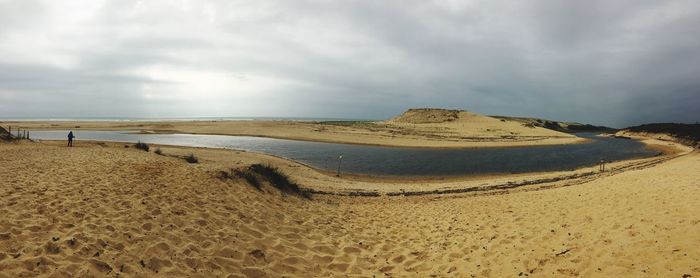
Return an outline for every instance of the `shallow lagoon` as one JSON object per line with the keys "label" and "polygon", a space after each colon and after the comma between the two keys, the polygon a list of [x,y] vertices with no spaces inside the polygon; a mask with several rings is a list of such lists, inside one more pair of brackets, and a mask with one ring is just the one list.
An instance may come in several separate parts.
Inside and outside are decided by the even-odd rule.
{"label": "shallow lagoon", "polygon": [[[612,161],[653,156],[659,153],[645,147],[643,143],[634,140],[596,136],[592,133],[580,133],[576,136],[590,139],[590,142],[580,144],[524,147],[443,149],[429,148],[407,148],[312,142],[243,136],[176,134],[140,134],[121,131],[101,131],[73,130],[77,140],[91,140],[125,142],[142,142],[155,144],[234,149],[265,153],[298,161],[320,169],[335,171],[338,164],[338,156],[342,154],[342,171],[357,174],[391,176],[454,176],[503,173],[517,173],[566,170],[595,165],[602,159]],[[68,131],[31,131],[32,139],[59,140],[66,140]]]}

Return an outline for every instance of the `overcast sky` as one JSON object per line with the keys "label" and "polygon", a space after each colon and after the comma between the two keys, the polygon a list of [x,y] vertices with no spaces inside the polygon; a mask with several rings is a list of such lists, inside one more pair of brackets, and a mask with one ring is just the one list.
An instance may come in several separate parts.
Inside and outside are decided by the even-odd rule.
{"label": "overcast sky", "polygon": [[532,116],[622,127],[647,122],[694,122],[700,119],[700,0],[648,1],[640,0],[618,1],[429,1],[425,0],[337,1],[230,1],[168,1],[92,0],[76,1],[0,0],[0,117],[138,117],[245,116],[388,118],[411,107],[457,108],[492,115]]}

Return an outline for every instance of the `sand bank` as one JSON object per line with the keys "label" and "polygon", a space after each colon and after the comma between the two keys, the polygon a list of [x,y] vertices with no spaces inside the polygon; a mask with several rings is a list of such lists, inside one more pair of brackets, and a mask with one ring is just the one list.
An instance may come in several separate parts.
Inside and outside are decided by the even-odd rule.
{"label": "sand bank", "polygon": [[255,136],[309,141],[405,147],[441,147],[446,148],[523,146],[569,144],[585,142],[585,140],[576,136],[539,127],[525,125],[516,121],[508,121],[461,111],[451,118],[445,118],[443,114],[450,110],[433,109],[425,113],[409,113],[387,121],[371,122],[316,122],[294,121],[233,121],[229,120],[215,121],[167,121],[159,122],[137,121],[43,121],[7,121],[0,123],[3,126],[13,126],[36,130],[58,129],[125,130],[155,133],[180,133]]}
{"label": "sand bank", "polygon": [[[0,277],[49,275],[64,276],[190,276],[194,277],[367,276],[376,275],[486,277],[521,276],[644,276],[680,277],[684,275],[700,275],[700,233],[700,205],[694,198],[700,194],[700,155],[695,151],[679,153],[662,161],[626,161],[637,165],[573,183],[568,180],[481,193],[405,196],[355,197],[315,194],[311,200],[282,194],[266,186],[261,192],[242,181],[221,180],[215,176],[219,170],[261,162],[276,164],[304,187],[342,191],[367,184],[336,185],[341,181],[296,164],[269,156],[228,150],[163,147],[164,157],[114,143],[80,144],[74,148],[63,147],[63,143],[0,143],[0,216]],[[201,163],[192,165],[177,157],[194,152]]]}

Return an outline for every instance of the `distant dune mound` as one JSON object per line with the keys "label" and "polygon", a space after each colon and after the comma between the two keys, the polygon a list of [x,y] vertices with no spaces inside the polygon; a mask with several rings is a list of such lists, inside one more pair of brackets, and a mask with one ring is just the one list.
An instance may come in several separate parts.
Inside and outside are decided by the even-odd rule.
{"label": "distant dune mound", "polygon": [[380,123],[399,130],[393,132],[408,136],[423,136],[447,141],[454,140],[512,141],[542,140],[548,138],[557,138],[574,137],[568,134],[534,125],[530,123],[508,119],[501,119],[460,110],[432,108],[414,108],[408,110],[400,115]]}
{"label": "distant dune mound", "polygon": [[455,121],[459,119],[462,113],[468,113],[461,110],[453,110],[433,108],[413,108],[415,109],[410,109],[400,115],[389,120],[388,122],[399,123],[411,123],[415,124],[432,123],[439,123],[450,122]]}

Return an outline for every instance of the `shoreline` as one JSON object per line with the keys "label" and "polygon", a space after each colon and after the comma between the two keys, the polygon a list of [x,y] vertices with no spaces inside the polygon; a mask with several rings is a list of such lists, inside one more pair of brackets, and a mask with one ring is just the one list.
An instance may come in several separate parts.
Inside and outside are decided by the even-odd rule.
{"label": "shoreline", "polygon": [[[235,136],[244,137],[253,137],[275,139],[320,143],[341,144],[367,146],[395,148],[428,149],[468,149],[491,148],[517,148],[524,147],[547,146],[582,144],[589,142],[589,139],[577,137],[576,141],[572,142],[562,143],[551,142],[551,143],[532,144],[528,145],[528,142],[536,141],[537,140],[525,141],[518,141],[523,145],[510,144],[512,145],[494,145],[472,146],[436,146],[428,145],[424,146],[406,145],[397,145],[368,143],[362,143],[346,141],[339,141],[319,139],[299,138],[263,135],[243,134],[206,133],[183,133],[172,131],[170,132],[161,132],[151,133],[143,132],[137,134],[176,134],[199,135]],[[486,141],[483,143],[502,143],[500,142],[490,142]],[[469,140],[470,143],[476,143],[481,141],[474,142]],[[511,142],[502,142],[506,144]]]}
{"label": "shoreline", "polygon": [[[589,168],[597,164],[593,164],[565,170],[522,172],[515,173],[509,172],[499,172],[480,174],[444,175],[445,176],[433,175],[378,175],[344,172],[340,171],[343,177],[351,177],[347,180],[378,182],[383,182],[392,181],[405,183],[406,182],[415,182],[438,181],[442,182],[457,181],[480,180],[489,178],[510,177],[515,177],[532,174],[541,174],[561,172],[572,172],[580,169]],[[298,164],[328,176],[336,176],[334,171],[330,169],[322,169],[300,161],[268,153],[225,147],[202,147],[177,145],[148,143],[152,146],[205,149],[235,151],[274,157],[288,161],[291,163]],[[680,151],[673,152],[673,147],[663,147],[644,143],[648,148],[654,150],[661,152],[659,155],[673,154]],[[104,140],[76,140],[80,142],[94,143],[107,142],[121,144],[134,144],[133,142]],[[421,147],[414,147],[424,149],[475,149],[473,148],[443,148]],[[641,159],[645,157],[631,157],[633,158],[611,161],[609,162],[618,162]],[[43,142],[41,141],[61,142],[65,140],[48,140],[34,139]],[[380,146],[384,147],[405,148],[394,146]],[[302,140],[284,139],[283,140],[301,141]],[[237,136],[235,135],[221,135],[224,136]],[[590,139],[582,138],[587,141],[591,141]],[[344,143],[331,143],[333,144],[346,144]],[[365,145],[363,144],[350,144],[353,145]],[[206,135],[204,134],[193,134],[196,135]],[[515,148],[520,146],[510,146]],[[257,136],[247,136],[250,137],[259,137]],[[173,133],[164,133],[167,134],[175,134]],[[283,139],[281,138],[272,138],[275,139]],[[331,142],[320,142],[323,143],[329,143]],[[642,140],[636,140],[642,142]]]}
{"label": "shoreline", "polygon": [[[502,145],[466,146],[436,146],[390,145],[367,143],[347,142],[318,139],[299,139],[288,137],[282,137],[263,135],[237,134],[215,133],[189,133],[177,131],[167,131],[131,130],[93,129],[73,129],[73,131],[92,131],[121,132],[123,131],[127,134],[158,135],[205,135],[222,136],[249,137],[273,139],[306,142],[337,144],[394,148],[419,149],[457,150],[464,149],[504,148],[522,148],[546,146],[556,146],[590,143],[591,139],[578,137],[575,142],[565,143],[546,143],[531,145]],[[63,130],[65,129],[34,129],[28,131],[48,131]],[[525,143],[535,141],[535,140],[520,142]],[[487,143],[501,143],[499,142],[484,142]]]}
{"label": "shoreline", "polygon": [[[193,153],[198,150],[206,152],[225,153],[244,153],[256,160],[263,161],[272,159],[272,165],[278,166],[282,169],[296,168],[294,172],[288,174],[293,178],[300,181],[303,187],[318,194],[360,194],[356,196],[375,196],[372,194],[387,195],[409,192],[415,195],[432,194],[441,194],[452,191],[470,191],[474,188],[497,184],[508,184],[522,182],[528,183],[533,180],[559,181],[575,178],[597,172],[597,165],[590,165],[568,170],[519,173],[498,173],[471,175],[445,176],[383,176],[343,173],[338,178],[333,171],[317,168],[299,161],[260,152],[227,148],[199,147],[194,147],[175,145],[149,144],[152,148],[175,149]],[[607,167],[612,170],[650,161],[667,160],[675,158],[691,153],[693,149],[674,142],[663,141],[651,138],[635,138],[650,148],[661,152],[657,156],[642,158],[636,158],[607,162]],[[103,142],[116,145],[133,144],[128,142],[85,140],[84,143],[98,145]],[[40,140],[40,142],[49,142],[49,145],[58,145],[63,140]],[[528,185],[542,185],[542,181]]]}

